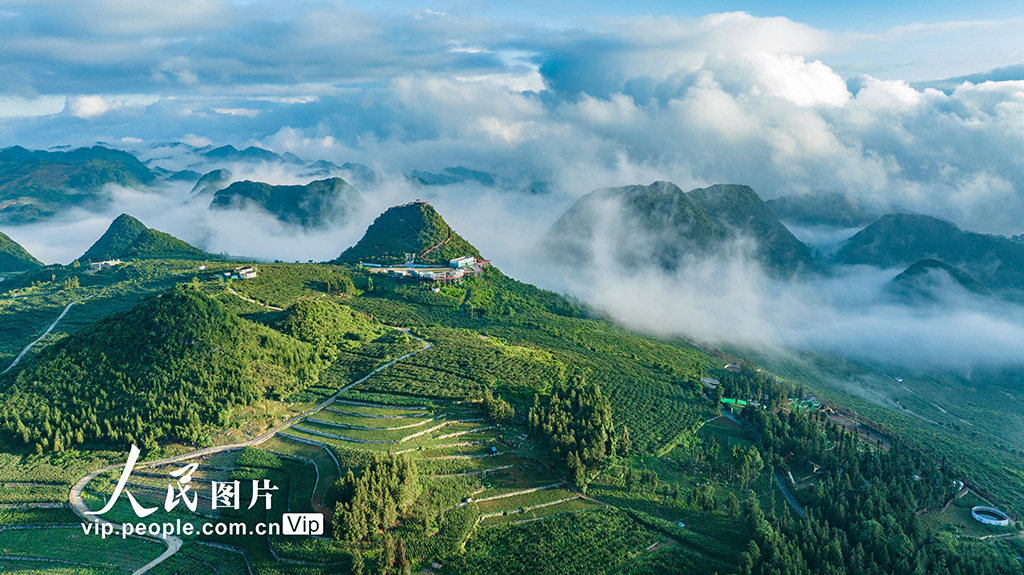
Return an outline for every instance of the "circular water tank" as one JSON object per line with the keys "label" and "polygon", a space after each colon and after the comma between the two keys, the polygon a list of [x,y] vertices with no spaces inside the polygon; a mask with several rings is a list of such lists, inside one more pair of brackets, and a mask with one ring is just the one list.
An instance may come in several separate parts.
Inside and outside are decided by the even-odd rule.
{"label": "circular water tank", "polygon": [[1010,523],[1010,519],[1007,514],[993,507],[981,506],[977,506],[972,509],[972,516],[978,521],[984,524],[999,526],[1005,526]]}

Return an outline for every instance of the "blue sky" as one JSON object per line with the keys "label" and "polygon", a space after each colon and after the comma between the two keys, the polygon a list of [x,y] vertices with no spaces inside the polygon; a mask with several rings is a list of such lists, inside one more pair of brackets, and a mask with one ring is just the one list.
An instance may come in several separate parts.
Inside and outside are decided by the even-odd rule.
{"label": "blue sky", "polygon": [[685,187],[725,182],[750,183],[763,197],[834,190],[944,216],[974,229],[1002,233],[1024,233],[1024,176],[1018,152],[1024,145],[1024,46],[1019,39],[1024,20],[1020,3],[888,2],[829,3],[599,2],[231,2],[227,0],[91,0],[0,0],[0,146],[88,145],[99,141],[139,151],[159,142],[256,145],[315,159],[361,162],[392,174],[457,165],[494,172],[509,181],[550,180],[556,192],[571,199],[598,187],[670,179]]}

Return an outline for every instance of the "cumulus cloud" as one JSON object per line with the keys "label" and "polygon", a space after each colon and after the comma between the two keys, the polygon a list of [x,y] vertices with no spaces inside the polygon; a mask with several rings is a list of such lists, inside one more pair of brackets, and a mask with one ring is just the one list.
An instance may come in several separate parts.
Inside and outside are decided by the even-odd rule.
{"label": "cumulus cloud", "polygon": [[68,97],[65,106],[65,112],[79,118],[90,119],[103,115],[110,110],[119,108],[122,104],[122,101],[112,100],[107,100],[103,96],[95,95],[82,95],[78,96]]}

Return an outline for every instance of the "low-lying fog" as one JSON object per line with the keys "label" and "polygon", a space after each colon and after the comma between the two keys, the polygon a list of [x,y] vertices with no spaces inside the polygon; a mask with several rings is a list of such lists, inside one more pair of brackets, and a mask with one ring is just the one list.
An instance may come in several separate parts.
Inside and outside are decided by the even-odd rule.
{"label": "low-lying fog", "polygon": [[[991,298],[983,300],[952,289],[932,305],[907,306],[886,292],[885,285],[902,270],[863,266],[839,268],[829,277],[812,277],[790,282],[770,278],[750,259],[752,245],[737,241],[706,260],[686,262],[673,274],[650,268],[626,274],[616,262],[599,260],[585,266],[544,251],[541,241],[545,232],[575,198],[564,195],[530,195],[467,184],[439,187],[415,187],[399,175],[390,175],[377,188],[361,190],[368,206],[348,225],[303,232],[259,210],[209,211],[209,197],[191,198],[191,184],[172,184],[143,191],[110,186],[110,206],[101,213],[73,210],[49,222],[6,228],[8,234],[45,262],[67,263],[82,254],[120,212],[129,213],[150,227],[168,232],[208,251],[253,257],[262,261],[323,261],[332,259],[359,239],[371,221],[389,206],[421,198],[432,202],[451,225],[505,272],[521,280],[575,296],[607,312],[625,326],[657,335],[679,335],[714,344],[732,344],[764,349],[793,348],[835,352],[902,364],[963,369],[970,365],[1018,362],[1024,355],[1024,308]],[[279,166],[228,165],[237,179],[251,179],[276,184],[308,183],[311,179]],[[825,255],[858,230],[793,229],[795,235]]]}

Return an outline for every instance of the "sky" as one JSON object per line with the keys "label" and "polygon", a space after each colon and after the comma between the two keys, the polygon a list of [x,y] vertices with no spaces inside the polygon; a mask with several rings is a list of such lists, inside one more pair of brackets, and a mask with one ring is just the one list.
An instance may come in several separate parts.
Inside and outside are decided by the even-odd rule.
{"label": "sky", "polygon": [[0,0],[0,147],[109,144],[134,149],[162,142],[255,145],[308,158],[360,162],[396,174],[458,165],[493,172],[509,181],[549,181],[556,194],[571,199],[598,188],[668,179],[686,188],[718,183],[748,183],[766,199],[788,194],[839,192],[937,215],[979,232],[1009,234],[1024,233],[1024,171],[1020,167],[1024,138],[1024,50],[1019,38],[1024,12],[1020,3],[892,2],[648,2],[298,1]]}

